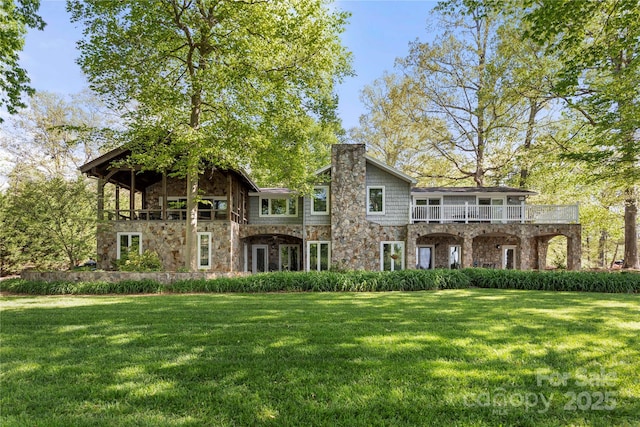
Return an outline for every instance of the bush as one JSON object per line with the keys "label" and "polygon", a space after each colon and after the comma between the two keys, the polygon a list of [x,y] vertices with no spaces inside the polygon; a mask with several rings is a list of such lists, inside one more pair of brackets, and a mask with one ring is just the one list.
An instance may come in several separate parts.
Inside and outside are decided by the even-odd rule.
{"label": "bush", "polygon": [[116,267],[119,271],[136,272],[153,272],[162,270],[162,263],[156,251],[145,250],[142,254],[134,251],[126,253],[124,253],[120,259],[116,261]]}
{"label": "bush", "polygon": [[0,281],[0,290],[18,294],[45,295],[69,295],[88,294],[93,295],[116,294],[157,293],[161,293],[164,288],[160,283],[150,280],[137,280],[139,281],[128,280],[117,282],[74,282],[58,281],[54,282],[34,281],[29,281],[22,279],[11,279]]}
{"label": "bush", "polygon": [[481,269],[466,269],[462,272],[470,278],[472,286],[487,288],[535,290],[560,291],[571,291],[617,293],[635,293],[640,292],[640,274],[629,272],[612,273],[608,272],[551,271],[528,271]]}

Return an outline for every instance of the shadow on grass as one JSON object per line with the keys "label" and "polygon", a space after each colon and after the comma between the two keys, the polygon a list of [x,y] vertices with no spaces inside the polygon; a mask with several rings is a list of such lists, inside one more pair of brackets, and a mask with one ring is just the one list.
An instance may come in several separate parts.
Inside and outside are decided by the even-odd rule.
{"label": "shadow on grass", "polygon": [[[2,425],[368,425],[628,425],[640,418],[638,317],[640,306],[636,296],[514,291],[476,289],[436,292],[351,294],[207,295],[131,297],[77,297],[9,298],[2,302]],[[598,393],[612,392],[615,404],[597,406]],[[594,381],[605,374],[610,381]]]}

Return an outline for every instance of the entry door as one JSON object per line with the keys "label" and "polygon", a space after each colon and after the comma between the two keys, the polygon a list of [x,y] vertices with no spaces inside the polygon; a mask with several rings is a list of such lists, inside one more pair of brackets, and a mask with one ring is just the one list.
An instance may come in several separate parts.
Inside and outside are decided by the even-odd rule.
{"label": "entry door", "polygon": [[257,273],[268,272],[268,245],[252,245],[252,272]]}
{"label": "entry door", "polygon": [[417,249],[417,269],[433,269],[433,246],[419,246]]}
{"label": "entry door", "polygon": [[515,269],[515,254],[516,246],[511,246],[505,245],[507,246],[502,246],[502,269]]}

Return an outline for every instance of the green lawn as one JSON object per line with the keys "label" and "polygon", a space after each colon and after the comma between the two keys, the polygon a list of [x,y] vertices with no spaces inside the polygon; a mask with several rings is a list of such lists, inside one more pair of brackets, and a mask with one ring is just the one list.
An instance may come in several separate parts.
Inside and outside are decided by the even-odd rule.
{"label": "green lawn", "polygon": [[308,426],[313,425],[455,425],[466,426],[495,425],[640,425],[640,298],[636,295],[470,289],[403,293],[311,293],[74,297],[3,297],[0,301],[1,350],[0,422],[3,426],[222,425]]}

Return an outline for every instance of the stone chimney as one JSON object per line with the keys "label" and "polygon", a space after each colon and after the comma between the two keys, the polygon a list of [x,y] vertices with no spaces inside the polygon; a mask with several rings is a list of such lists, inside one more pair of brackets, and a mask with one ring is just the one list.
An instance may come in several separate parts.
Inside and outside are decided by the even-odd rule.
{"label": "stone chimney", "polygon": [[331,173],[331,232],[332,236],[331,259],[332,266],[340,268],[357,269],[364,265],[362,240],[366,232],[367,223],[366,218],[366,149],[364,144],[338,144],[332,146]]}

